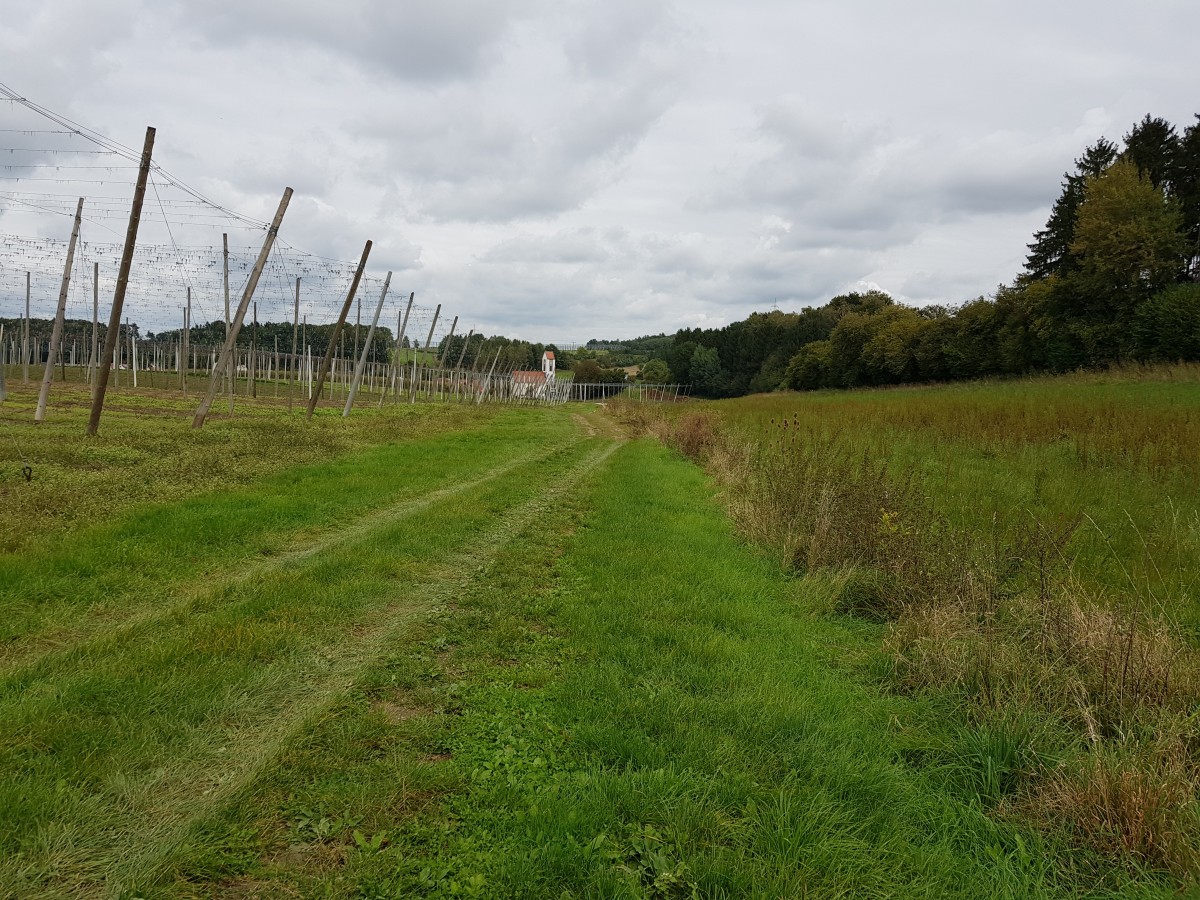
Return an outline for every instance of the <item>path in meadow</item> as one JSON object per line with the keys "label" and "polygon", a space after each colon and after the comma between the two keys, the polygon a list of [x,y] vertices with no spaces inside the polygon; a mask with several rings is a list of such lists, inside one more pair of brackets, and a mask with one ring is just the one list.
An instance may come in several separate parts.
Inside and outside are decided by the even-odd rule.
{"label": "path in meadow", "polygon": [[[75,546],[12,562],[0,576],[1,597],[11,610],[0,687],[0,896],[125,896],[154,879],[161,865],[201,821],[274,763],[280,749],[320,715],[415,624],[455,599],[514,535],[547,514],[562,495],[618,446],[612,437],[588,437],[560,416],[483,443],[459,445],[454,436],[371,451],[356,462],[377,467],[376,480],[396,483],[358,514],[329,528],[290,513],[290,499],[305,503],[286,474],[259,488],[147,511],[157,525],[149,534],[141,517],[114,529],[78,536]],[[231,510],[247,543],[268,539],[270,557],[233,553],[205,529],[205,516]],[[352,464],[345,478],[309,479],[309,487],[323,492],[362,489],[362,473]],[[129,562],[153,560],[155,538],[163,545],[162,572],[140,573]],[[404,465],[420,466],[420,477],[402,477]],[[327,495],[315,513],[337,504]],[[104,550],[129,546],[131,554]]]}

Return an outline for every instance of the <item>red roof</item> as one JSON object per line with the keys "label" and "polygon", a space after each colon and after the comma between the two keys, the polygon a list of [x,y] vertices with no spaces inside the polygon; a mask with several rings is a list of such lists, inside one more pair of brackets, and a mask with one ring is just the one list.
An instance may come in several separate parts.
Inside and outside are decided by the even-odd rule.
{"label": "red roof", "polygon": [[555,359],[555,352],[546,350],[544,353],[544,357],[552,360]]}
{"label": "red roof", "polygon": [[545,374],[540,371],[513,371],[512,376],[514,383],[545,383]]}

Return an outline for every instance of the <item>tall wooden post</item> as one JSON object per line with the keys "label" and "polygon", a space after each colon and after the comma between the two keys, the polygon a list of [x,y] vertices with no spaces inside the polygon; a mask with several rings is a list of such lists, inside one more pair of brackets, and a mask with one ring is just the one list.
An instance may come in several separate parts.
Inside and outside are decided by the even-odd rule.
{"label": "tall wooden post", "polygon": [[136,338],[130,322],[129,317],[126,317],[126,333],[129,339],[130,357],[129,355],[132,385],[135,389],[138,385],[137,376]]}
{"label": "tall wooden post", "polygon": [[[435,328],[440,315],[441,303],[435,308],[435,313],[424,347],[421,352],[427,352],[430,346]],[[418,360],[421,354],[415,351],[418,349],[414,347],[413,368],[413,385],[410,385],[410,403],[415,401],[415,383],[417,376],[418,368]]]}
{"label": "tall wooden post", "polygon": [[186,306],[184,311],[181,350],[181,380],[183,395],[187,399],[187,378],[190,365],[190,324],[191,302],[191,287],[188,285]]}
{"label": "tall wooden post", "polygon": [[467,350],[469,343],[473,336],[473,327],[469,332],[467,337],[464,342],[464,345],[455,365],[455,369],[461,369]]}
{"label": "tall wooden post", "polygon": [[289,412],[293,409],[296,369],[297,341],[299,333],[299,311],[300,289],[300,277],[297,275],[295,289],[294,322],[291,355],[288,369],[289,373]]}
{"label": "tall wooden post", "polygon": [[[148,126],[140,164],[128,228],[113,301],[103,357],[106,361],[112,358],[115,351],[124,299],[127,288],[151,160],[156,129]],[[97,432],[109,379],[109,369],[107,364],[99,368],[87,431],[88,436],[94,436]]]}
{"label": "tall wooden post", "polygon": [[250,395],[254,398],[258,397],[256,392],[258,372],[257,369],[258,365],[257,350],[257,302],[254,300],[252,314],[252,330],[251,341],[250,362],[248,368],[248,373],[250,380]]}
{"label": "tall wooden post", "polygon": [[[225,326],[225,337],[227,341],[230,329],[229,265],[228,234],[223,233],[223,283]],[[227,386],[230,417],[232,417],[234,410],[234,399],[235,365],[232,356],[224,373]]]}
{"label": "tall wooden post", "polygon": [[342,330],[362,277],[363,272],[372,247],[372,242],[367,240],[349,291],[340,313],[329,343],[325,356],[322,361],[314,391],[309,398],[306,415],[307,420],[311,418],[329,372],[337,342]]}
{"label": "tall wooden post", "polygon": [[22,340],[22,376],[23,384],[28,384],[29,376],[30,340],[30,272],[26,272],[25,313]]}
{"label": "tall wooden post", "polygon": [[254,266],[234,317],[219,360],[211,378],[206,396],[202,401],[193,420],[193,429],[202,427],[221,384],[221,375],[231,364],[233,351],[241,326],[280,226],[293,192],[290,187],[286,187],[276,213]]}
{"label": "tall wooden post", "polygon": [[0,322],[0,402],[2,402],[7,398],[6,375],[6,369],[8,362],[8,358],[7,347],[4,340],[4,325]]}
{"label": "tall wooden post", "polygon": [[[397,393],[397,376],[402,367],[400,359],[400,352],[405,331],[416,293],[411,291],[407,306],[403,315],[402,321],[398,321],[398,327],[394,355],[394,361],[392,369],[391,387],[394,398]],[[382,396],[379,404],[382,405]]]}
{"label": "tall wooden post", "polygon": [[499,359],[502,347],[498,349],[492,365],[482,385],[476,402],[477,405],[482,404],[486,392],[490,389],[492,376],[494,372]]}
{"label": "tall wooden post", "polygon": [[445,361],[455,332],[459,316],[455,316],[448,336],[446,340],[446,344],[439,358],[438,365],[438,369],[444,368]]}
{"label": "tall wooden post", "polygon": [[389,287],[392,272],[388,271],[385,280],[368,333],[355,369],[343,412],[343,417],[347,417],[351,409],[364,372],[373,338]]}
{"label": "tall wooden post", "polygon": [[44,420],[54,368],[54,356],[56,349],[61,353],[60,343],[64,324],[65,312],[74,254],[80,228],[84,198],[80,197],[78,202],[72,230],[68,246],[65,265],[47,357],[46,364],[35,413],[35,423],[39,424]]}
{"label": "tall wooden post", "polygon": [[92,385],[92,392],[94,395],[96,372],[99,362],[98,325],[98,262],[94,262],[93,281],[93,308],[89,381]]}

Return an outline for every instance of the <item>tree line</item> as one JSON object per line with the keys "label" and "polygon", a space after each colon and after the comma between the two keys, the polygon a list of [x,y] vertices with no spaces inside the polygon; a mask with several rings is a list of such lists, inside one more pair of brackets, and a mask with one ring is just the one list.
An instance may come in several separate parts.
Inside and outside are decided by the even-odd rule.
{"label": "tree line", "polygon": [[1064,180],[1045,227],[1033,235],[1023,272],[989,298],[982,297],[960,305],[904,306],[882,292],[848,293],[797,313],[760,312],[720,329],[681,329],[661,354],[673,378],[702,396],[724,397],[783,388],[816,389],[943,381],[1103,366],[1122,361],[1200,360],[1200,116],[1181,133],[1168,120],[1147,116],[1124,136],[1121,147],[1103,138],[1086,148]]}

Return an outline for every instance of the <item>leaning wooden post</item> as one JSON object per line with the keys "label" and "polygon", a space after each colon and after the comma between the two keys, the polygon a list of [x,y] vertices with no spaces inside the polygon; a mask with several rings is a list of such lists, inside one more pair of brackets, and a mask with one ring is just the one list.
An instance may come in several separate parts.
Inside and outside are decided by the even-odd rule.
{"label": "leaning wooden post", "polygon": [[124,299],[127,288],[151,160],[155,131],[154,127],[148,127],[140,163],[138,178],[135,189],[130,219],[118,275],[108,330],[105,336],[105,349],[102,357],[106,362],[99,370],[87,431],[88,436],[96,435],[104,403],[110,372],[106,361],[112,359],[115,351]]}
{"label": "leaning wooden post", "polygon": [[459,316],[455,316],[448,336],[446,340],[446,344],[438,361],[438,369],[444,368],[446,357],[449,351],[451,342],[455,332]]}
{"label": "leaning wooden post", "polygon": [[418,359],[424,352],[428,352],[440,313],[441,304],[437,304],[431,326],[422,352],[417,352],[419,348],[414,348],[413,369],[413,382],[410,386],[410,403],[414,403],[418,370]]}
{"label": "leaning wooden post", "polygon": [[469,343],[473,336],[473,327],[469,332],[459,356],[454,369],[461,369],[467,350]]}
{"label": "leaning wooden post", "polygon": [[35,412],[35,423],[40,423],[44,420],[53,374],[55,349],[60,342],[64,324],[65,312],[74,254],[80,228],[84,198],[80,197],[78,203],[68,247],[58,303],[52,331],[45,369]]}
{"label": "leaning wooden post", "polygon": [[315,390],[309,398],[306,414],[306,418],[310,420],[313,414],[323,388],[325,379],[328,376],[337,342],[358,289],[372,246],[372,240],[367,240],[358,266],[351,285],[332,334],[318,374]]}
{"label": "leaning wooden post", "polygon": [[486,391],[490,388],[492,375],[494,372],[500,356],[501,349],[498,349],[492,365],[482,385],[476,402],[477,405],[482,404]]}
{"label": "leaning wooden post", "polygon": [[202,401],[195,415],[192,427],[199,428],[203,426],[212,404],[221,386],[222,374],[231,364],[234,347],[246,313],[293,193],[291,187],[286,187],[274,218],[254,266],[233,320],[219,359],[211,378],[206,396]]}
{"label": "leaning wooden post", "polygon": [[354,373],[343,412],[343,417],[348,417],[354,401],[364,372],[373,338],[389,287],[392,272],[388,270],[372,321],[367,333]]}
{"label": "leaning wooden post", "polygon": [[[404,335],[416,292],[411,292],[402,319],[398,313],[398,327],[391,369],[391,391],[394,398],[398,395],[397,376],[403,365],[400,360],[400,353]],[[379,403],[380,407],[387,392],[386,387],[381,394]]]}
{"label": "leaning wooden post", "polygon": [[94,395],[96,371],[99,363],[98,326],[98,262],[94,262],[93,283],[93,309],[89,381],[92,385],[92,392]]}

